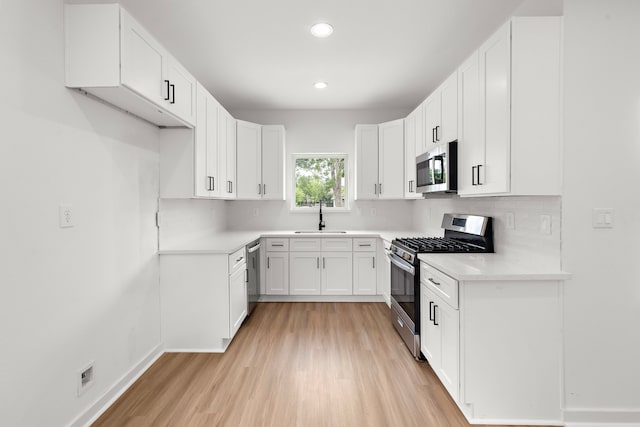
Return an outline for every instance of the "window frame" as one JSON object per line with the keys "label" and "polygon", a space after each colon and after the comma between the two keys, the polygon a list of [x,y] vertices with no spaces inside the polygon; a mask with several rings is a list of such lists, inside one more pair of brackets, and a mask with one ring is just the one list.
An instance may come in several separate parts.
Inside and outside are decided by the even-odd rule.
{"label": "window frame", "polygon": [[291,198],[290,211],[296,213],[312,213],[317,214],[319,209],[315,206],[311,207],[300,207],[296,206],[296,162],[298,159],[319,158],[337,158],[344,159],[344,206],[340,207],[328,207],[323,205],[323,212],[351,212],[349,186],[349,157],[348,153],[293,153],[291,156],[291,189],[290,194]]}

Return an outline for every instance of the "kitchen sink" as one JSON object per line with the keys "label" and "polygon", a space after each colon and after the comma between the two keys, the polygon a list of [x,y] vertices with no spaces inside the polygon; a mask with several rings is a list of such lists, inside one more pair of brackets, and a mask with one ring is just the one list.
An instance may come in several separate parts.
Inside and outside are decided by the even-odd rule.
{"label": "kitchen sink", "polygon": [[295,231],[295,234],[315,234],[319,233],[334,234],[345,234],[348,232],[344,231],[326,230],[305,230],[301,231]]}

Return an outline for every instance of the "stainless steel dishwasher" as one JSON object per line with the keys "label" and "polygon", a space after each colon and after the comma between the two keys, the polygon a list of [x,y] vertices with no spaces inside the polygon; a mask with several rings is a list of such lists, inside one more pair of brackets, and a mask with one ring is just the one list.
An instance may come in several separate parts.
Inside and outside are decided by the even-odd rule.
{"label": "stainless steel dishwasher", "polygon": [[260,292],[260,240],[259,239],[248,244],[246,248],[247,256],[247,300],[248,298],[247,307],[247,316],[249,316],[255,307],[259,298]]}

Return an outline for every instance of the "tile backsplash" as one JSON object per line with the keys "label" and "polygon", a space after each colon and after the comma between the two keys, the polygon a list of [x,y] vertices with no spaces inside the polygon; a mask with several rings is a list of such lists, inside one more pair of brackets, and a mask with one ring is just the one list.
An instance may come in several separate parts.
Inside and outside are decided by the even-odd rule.
{"label": "tile backsplash", "polygon": [[[533,260],[547,267],[560,267],[561,232],[560,228],[561,210],[561,197],[500,197],[462,198],[453,196],[445,198],[433,198],[418,200],[414,207],[414,229],[436,236],[442,235],[441,222],[444,213],[460,213],[485,215],[493,218],[495,252],[514,262]],[[543,222],[550,217],[550,230],[543,230]]]}

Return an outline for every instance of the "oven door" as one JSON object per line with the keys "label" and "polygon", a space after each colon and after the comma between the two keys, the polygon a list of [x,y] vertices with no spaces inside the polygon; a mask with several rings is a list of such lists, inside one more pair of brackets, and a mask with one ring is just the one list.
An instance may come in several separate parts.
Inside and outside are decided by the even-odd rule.
{"label": "oven door", "polygon": [[416,294],[415,290],[416,284],[416,267],[396,255],[392,253],[387,256],[389,256],[391,263],[391,299],[406,316],[405,320],[414,325],[410,328],[414,333],[417,332],[418,318],[416,310]]}

